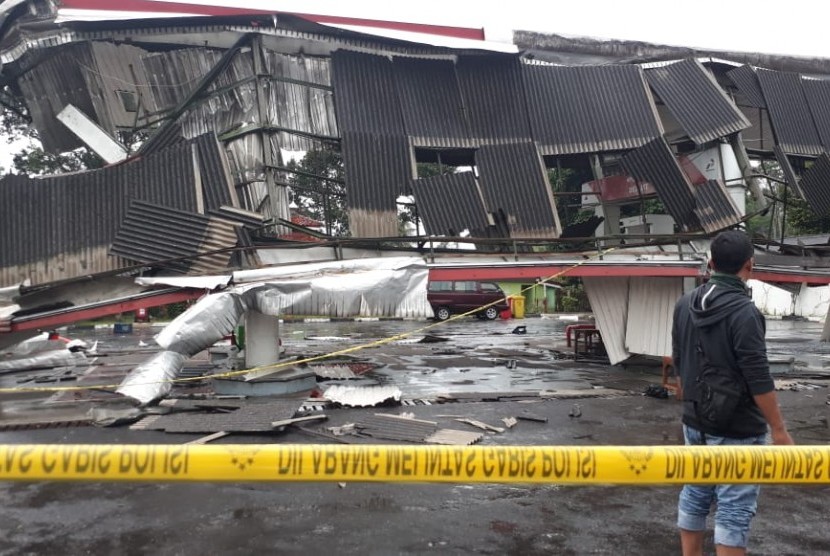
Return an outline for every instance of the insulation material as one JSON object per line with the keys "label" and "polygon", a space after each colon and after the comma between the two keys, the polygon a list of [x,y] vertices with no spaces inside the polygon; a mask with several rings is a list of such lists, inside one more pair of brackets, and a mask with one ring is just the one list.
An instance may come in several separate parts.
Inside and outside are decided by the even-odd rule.
{"label": "insulation material", "polygon": [[595,316],[597,327],[600,331],[605,348],[611,364],[617,364],[629,358],[631,354],[626,347],[626,337],[629,303],[629,277],[584,277],[583,282],[590,304]]}
{"label": "insulation material", "polygon": [[232,291],[209,295],[204,297],[175,319],[169,324],[155,337],[156,343],[165,349],[192,356],[207,348],[231,333],[247,310],[247,306],[243,297]]}
{"label": "insulation material", "polygon": [[627,352],[660,357],[672,355],[672,340],[671,335],[674,306],[683,293],[683,278],[664,278],[640,277],[630,281],[628,296],[628,314],[625,332],[625,344]]}

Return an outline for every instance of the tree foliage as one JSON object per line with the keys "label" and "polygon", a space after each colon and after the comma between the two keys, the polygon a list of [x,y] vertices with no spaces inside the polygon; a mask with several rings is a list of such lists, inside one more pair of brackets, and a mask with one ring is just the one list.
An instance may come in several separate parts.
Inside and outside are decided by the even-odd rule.
{"label": "tree foliage", "polygon": [[328,233],[337,236],[348,236],[348,216],[345,193],[343,160],[340,153],[330,148],[308,150],[300,162],[292,160],[285,166],[293,172],[289,174],[288,183],[292,187],[293,199],[299,214],[324,222]]}

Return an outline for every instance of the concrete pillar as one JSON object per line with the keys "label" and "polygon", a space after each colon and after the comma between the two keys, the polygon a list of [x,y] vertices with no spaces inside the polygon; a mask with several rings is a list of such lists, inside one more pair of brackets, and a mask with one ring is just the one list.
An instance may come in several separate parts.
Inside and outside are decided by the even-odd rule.
{"label": "concrete pillar", "polygon": [[269,365],[279,361],[279,321],[278,317],[266,315],[255,311],[246,312],[245,323],[245,360],[247,368]]}

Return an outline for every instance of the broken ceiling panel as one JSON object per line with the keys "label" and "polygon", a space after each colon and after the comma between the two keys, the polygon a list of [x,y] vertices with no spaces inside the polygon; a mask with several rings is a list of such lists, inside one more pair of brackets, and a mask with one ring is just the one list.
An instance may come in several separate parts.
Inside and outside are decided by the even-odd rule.
{"label": "broken ceiling panel", "polygon": [[642,277],[630,281],[628,292],[628,311],[625,335],[625,346],[628,352],[659,357],[672,355],[672,329],[674,308],[677,301],[683,294],[683,278],[668,278]]}
{"label": "broken ceiling panel", "polygon": [[628,174],[641,182],[647,182],[653,185],[665,207],[675,220],[680,228],[685,231],[698,229],[700,225],[693,211],[696,207],[694,193],[690,181],[680,166],[666,141],[662,137],[652,141],[646,145],[627,154],[621,159],[621,163]]}
{"label": "broken ceiling panel", "polygon": [[474,147],[478,143],[471,138],[453,62],[449,60],[434,60],[398,57],[394,61],[395,79],[401,103],[406,132],[415,146],[426,147]]}
{"label": "broken ceiling panel", "polygon": [[[703,183],[693,186],[696,205],[694,212],[704,230],[708,232],[713,233],[741,223],[741,216],[730,195],[720,180],[709,180]],[[639,351],[631,350],[639,353]]]}
{"label": "broken ceiling panel", "polygon": [[688,136],[699,145],[730,135],[750,126],[750,122],[746,118],[726,95],[709,72],[696,60],[690,59],[647,70],[646,76],[649,83],[681,125]]}
{"label": "broken ceiling panel", "polygon": [[484,145],[477,151],[475,160],[479,171],[481,189],[488,211],[494,213],[504,213],[512,237],[558,237],[561,229],[554,201],[543,162],[533,142],[500,145]]}
{"label": "broken ceiling panel", "polygon": [[404,128],[391,61],[386,57],[339,50],[332,55],[333,80],[337,120],[344,135],[348,132],[365,132],[393,136],[404,136]]}
{"label": "broken ceiling panel", "polygon": [[469,117],[472,138],[493,143],[505,143],[529,140],[531,136],[529,121],[521,75],[521,68],[518,59],[512,56],[459,56],[456,69],[465,108]]}
{"label": "broken ceiling panel", "polygon": [[758,108],[766,108],[767,104],[762,91],[755,71],[751,66],[744,65],[725,73],[744,96],[749,105]]}
{"label": "broken ceiling panel", "polygon": [[418,215],[423,221],[426,233],[430,235],[439,235],[458,236],[466,229],[475,237],[486,237],[485,232],[488,226],[487,213],[473,172],[462,172],[412,180],[411,185],[418,208]]}
{"label": "broken ceiling panel", "polygon": [[177,259],[158,265],[175,271],[184,273],[193,272],[209,273],[226,270],[231,252],[215,254],[205,257],[195,258],[200,254],[221,249],[227,249],[235,246],[237,239],[234,225],[226,221],[195,213],[172,209],[134,200],[113,241],[111,253],[131,261],[150,264],[167,259]]}
{"label": "broken ceiling panel", "polygon": [[776,142],[788,154],[817,155],[822,152],[821,142],[803,91],[801,75],[794,73],[758,69],[756,73],[769,109],[770,118],[775,132]]}
{"label": "broken ceiling panel", "polygon": [[781,169],[786,183],[797,196],[803,199],[804,195],[799,184],[799,180],[787,155],[778,145],[773,148],[777,160]]}
{"label": "broken ceiling panel", "polygon": [[830,150],[830,82],[825,80],[806,78],[802,78],[801,84],[821,142],[825,150]]}
{"label": "broken ceiling panel", "polygon": [[581,66],[568,67],[525,64],[523,71],[533,134],[544,155],[566,154],[628,149],[640,146],[662,133],[654,105],[644,81],[642,70],[635,65]]}
{"label": "broken ceiling panel", "polygon": [[811,208],[819,215],[825,215],[830,213],[830,156],[826,153],[822,153],[808,170],[804,172],[800,184],[801,189],[805,199]]}

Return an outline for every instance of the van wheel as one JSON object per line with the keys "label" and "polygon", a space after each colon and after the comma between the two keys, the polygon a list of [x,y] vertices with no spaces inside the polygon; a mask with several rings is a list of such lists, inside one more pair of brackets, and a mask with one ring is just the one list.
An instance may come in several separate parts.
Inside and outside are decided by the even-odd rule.
{"label": "van wheel", "polygon": [[450,310],[446,307],[439,307],[435,312],[436,319],[440,321],[447,321],[450,317]]}
{"label": "van wheel", "polygon": [[489,307],[484,311],[484,315],[486,319],[491,320],[495,320],[498,316],[499,312],[498,311],[495,307]]}

